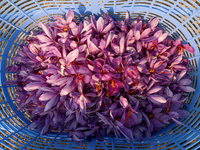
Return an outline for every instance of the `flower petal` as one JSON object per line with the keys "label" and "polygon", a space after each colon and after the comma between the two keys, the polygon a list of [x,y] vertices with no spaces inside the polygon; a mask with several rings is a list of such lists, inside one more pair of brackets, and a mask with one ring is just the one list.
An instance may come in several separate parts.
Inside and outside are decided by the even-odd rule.
{"label": "flower petal", "polygon": [[97,27],[97,30],[100,34],[102,32],[104,25],[104,21],[102,17],[99,17],[99,18],[96,23]]}
{"label": "flower petal", "polygon": [[39,98],[40,101],[46,101],[50,99],[56,95],[55,93],[50,92],[46,92],[42,94]]}
{"label": "flower petal", "polygon": [[138,29],[135,34],[135,39],[138,41],[140,38],[140,31]]}
{"label": "flower petal", "polygon": [[110,81],[112,78],[112,74],[103,74],[101,78],[103,81]]}
{"label": "flower petal", "polygon": [[53,41],[44,35],[37,35],[38,40],[43,43],[48,43],[49,44],[53,43]]}
{"label": "flower petal", "polygon": [[163,97],[159,95],[155,94],[153,95],[149,95],[147,96],[151,99],[149,100],[153,100],[160,103],[166,103],[168,101]]}
{"label": "flower petal", "polygon": [[160,86],[154,86],[156,87],[152,87],[148,92],[148,94],[151,94],[156,93],[162,89],[162,87]]}
{"label": "flower petal", "polygon": [[192,81],[189,79],[182,79],[177,83],[180,85],[190,85]]}
{"label": "flower petal", "polygon": [[195,52],[194,48],[187,44],[182,44],[183,49],[188,52],[192,54],[196,53]]}
{"label": "flower petal", "polygon": [[44,86],[44,83],[38,82],[34,82],[27,84],[24,88],[24,90],[29,91],[37,90],[39,87]]}
{"label": "flower petal", "polygon": [[184,92],[194,92],[195,90],[195,89],[189,86],[179,86],[180,89]]}
{"label": "flower petal", "polygon": [[165,88],[165,93],[168,95],[166,96],[173,97],[173,93],[168,86]]}
{"label": "flower petal", "polygon": [[103,34],[107,33],[111,30],[114,25],[113,21],[111,22],[104,28],[102,32]]}
{"label": "flower petal", "polygon": [[44,24],[41,22],[40,23],[39,21],[38,26],[41,27],[46,34],[50,39],[53,39],[53,33],[52,29],[48,26]]}
{"label": "flower petal", "polygon": [[122,124],[121,122],[117,121],[116,122],[117,127],[116,128],[124,135],[126,139],[133,141],[134,140],[133,137],[132,131],[131,131]]}
{"label": "flower petal", "polygon": [[120,103],[123,107],[124,109],[128,108],[129,104],[127,100],[127,99],[122,96],[120,96]]}
{"label": "flower petal", "polygon": [[75,60],[79,54],[79,50],[77,49],[76,49],[72,51],[66,56],[66,64],[68,64]]}
{"label": "flower petal", "polygon": [[141,33],[140,37],[141,39],[147,36],[147,34],[148,36],[151,31],[151,30],[152,29],[148,28],[146,29]]}
{"label": "flower petal", "polygon": [[133,130],[134,135],[136,139],[140,142],[142,141],[143,137],[143,136],[140,130],[139,130],[136,126]]}
{"label": "flower petal", "polygon": [[73,80],[74,77],[70,77],[67,81],[66,84],[65,88],[64,86],[60,93],[61,96],[68,95],[75,87]]}
{"label": "flower petal", "polygon": [[69,9],[66,15],[66,23],[68,24],[73,21],[71,20],[74,19],[74,14],[72,10],[73,9]]}
{"label": "flower petal", "polygon": [[123,36],[120,40],[120,44],[119,42],[120,46],[120,54],[122,55],[124,53],[125,49],[125,37]]}
{"label": "flower petal", "polygon": [[49,100],[45,106],[44,112],[45,111],[47,111],[53,107],[56,106],[57,102],[58,104],[59,97],[60,96],[56,95],[55,96],[50,99],[52,100]]}
{"label": "flower petal", "polygon": [[152,37],[149,37],[141,39],[140,40],[144,42],[150,42],[158,38],[154,36],[150,36]]}
{"label": "flower petal", "polygon": [[165,33],[161,35],[158,39],[158,43],[159,43],[165,40],[169,33]]}
{"label": "flower petal", "polygon": [[137,52],[140,53],[142,49],[142,44],[139,40],[137,43]]}

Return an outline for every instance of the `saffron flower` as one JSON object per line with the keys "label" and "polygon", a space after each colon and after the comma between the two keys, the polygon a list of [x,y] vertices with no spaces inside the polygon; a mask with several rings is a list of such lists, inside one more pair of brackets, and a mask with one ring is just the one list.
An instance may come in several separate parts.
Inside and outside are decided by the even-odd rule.
{"label": "saffron flower", "polygon": [[127,11],[125,20],[114,21],[109,15],[105,14],[96,21],[93,16],[89,19],[79,23],[75,21],[73,12],[70,8],[66,15],[66,19],[58,17],[52,17],[53,21],[48,25],[41,23],[37,24],[43,29],[40,33],[35,33],[31,32],[31,36],[27,40],[28,45],[21,45],[17,56],[11,59],[17,63],[15,65],[7,67],[7,70],[14,73],[15,80],[5,81],[6,86],[17,85],[16,97],[15,99],[18,103],[18,110],[24,110],[28,113],[33,116],[32,122],[29,126],[30,129],[35,129],[43,135],[48,134],[55,130],[61,133],[64,131],[75,141],[80,143],[87,138],[96,137],[99,141],[103,141],[106,135],[126,138],[127,141],[133,141],[135,137],[138,141],[142,141],[143,137],[150,140],[152,133],[173,122],[184,125],[178,118],[187,118],[190,114],[187,111],[182,109],[183,103],[187,98],[183,93],[196,91],[191,86],[192,81],[187,72],[193,70],[187,66],[189,61],[183,57],[183,50],[194,55],[195,51],[189,44],[181,44],[181,39],[174,41],[158,26],[159,18],[153,17],[147,22],[142,21],[140,17],[132,21],[129,20],[129,14]]}

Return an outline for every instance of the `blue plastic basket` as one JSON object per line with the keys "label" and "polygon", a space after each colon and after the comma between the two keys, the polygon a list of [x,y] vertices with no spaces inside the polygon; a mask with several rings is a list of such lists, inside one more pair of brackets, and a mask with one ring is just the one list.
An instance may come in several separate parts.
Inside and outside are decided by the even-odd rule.
{"label": "blue plastic basket", "polygon": [[[76,149],[101,150],[127,150],[131,149],[150,150],[156,149],[175,150],[196,150],[200,149],[200,97],[200,84],[198,80],[198,71],[200,68],[199,62],[200,54],[200,0],[97,0],[14,0],[0,0],[0,93],[0,149],[4,149],[8,150],[12,149],[16,149],[20,150],[25,149],[37,150],[41,149],[64,150],[62,149],[72,150]],[[195,54],[193,55],[186,53],[184,54],[189,60],[189,64],[194,67],[194,70],[190,72],[190,75],[193,80],[192,85],[196,90],[194,93],[190,93],[188,99],[185,103],[184,108],[190,112],[190,116],[187,118],[180,121],[184,124],[184,126],[175,124],[175,123],[168,126],[154,134],[150,141],[145,140],[141,143],[136,141],[127,143],[124,138],[119,139],[115,138],[105,138],[105,141],[100,142],[95,139],[91,141],[85,141],[81,147],[76,143],[75,143],[64,133],[60,135],[56,131],[47,136],[42,136],[34,130],[30,130],[27,128],[30,123],[30,117],[25,111],[17,112],[17,103],[14,101],[16,88],[13,86],[8,87],[2,84],[7,80],[13,80],[13,74],[5,71],[6,67],[14,63],[10,58],[16,55],[16,50],[20,48],[20,44],[24,43],[23,39],[27,37],[31,30],[39,30],[37,23],[39,22],[48,23],[51,16],[62,16],[70,8],[74,11],[76,19],[79,20],[95,15],[97,17],[101,15],[105,12],[117,20],[124,19],[126,10],[128,10],[132,18],[135,18],[139,15],[146,20],[154,16],[160,17],[161,26],[168,32],[173,39],[177,39],[179,37],[184,41],[186,41],[195,48]]]}

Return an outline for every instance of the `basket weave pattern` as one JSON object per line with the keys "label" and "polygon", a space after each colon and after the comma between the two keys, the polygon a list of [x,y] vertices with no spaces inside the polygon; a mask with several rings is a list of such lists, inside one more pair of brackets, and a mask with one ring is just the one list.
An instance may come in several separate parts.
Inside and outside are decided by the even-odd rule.
{"label": "basket weave pattern", "polygon": [[[200,0],[0,0],[0,93],[0,149],[15,149],[19,150],[26,149],[36,150],[41,149],[64,150],[62,149],[73,150],[81,149],[96,150],[127,150],[131,149],[150,150],[156,149],[173,150],[195,150],[200,149],[200,99],[200,84],[198,80],[198,71],[200,68],[199,62],[200,44]],[[167,31],[174,40],[180,37],[184,42],[188,42],[196,50],[194,55],[184,52],[185,56],[189,59],[189,65],[195,68],[190,73],[192,80],[192,87],[196,89],[195,93],[190,93],[188,99],[184,105],[184,109],[187,109],[190,113],[189,117],[180,121],[184,124],[184,126],[172,124],[154,134],[150,141],[145,140],[141,143],[136,141],[128,143],[124,138],[119,139],[106,137],[104,142],[100,142],[95,139],[91,141],[85,141],[82,146],[78,146],[78,144],[73,142],[65,133],[60,134],[55,131],[51,134],[47,136],[42,136],[34,130],[30,130],[27,128],[31,121],[31,117],[25,111],[17,112],[17,104],[14,100],[16,90],[16,86],[5,86],[3,83],[8,80],[14,80],[13,73],[5,71],[6,67],[15,63],[10,58],[16,55],[21,43],[22,44],[26,44],[23,39],[26,39],[32,30],[39,31],[38,22],[48,23],[52,16],[61,16],[68,11],[69,7],[75,12],[75,18],[79,21],[85,19],[87,19],[92,15],[99,17],[105,12],[107,13],[116,20],[124,19],[126,11],[129,11],[131,18],[134,19],[139,15],[145,20],[147,20],[154,16],[156,16],[160,18],[161,27]]]}

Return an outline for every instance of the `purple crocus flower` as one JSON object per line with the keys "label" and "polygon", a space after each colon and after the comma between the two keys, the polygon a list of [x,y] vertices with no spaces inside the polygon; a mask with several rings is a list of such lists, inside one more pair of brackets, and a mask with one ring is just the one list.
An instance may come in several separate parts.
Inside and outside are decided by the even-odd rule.
{"label": "purple crocus flower", "polygon": [[53,129],[60,132],[67,131],[69,136],[76,142],[81,144],[84,139],[90,139],[95,136],[99,141],[104,141],[104,135],[120,137],[125,137],[127,141],[132,141],[135,139],[142,141],[144,135],[149,140],[152,133],[160,129],[171,122],[182,124],[178,119],[185,118],[190,115],[187,111],[182,109],[183,103],[187,98],[182,94],[185,92],[195,92],[191,85],[192,81],[186,72],[193,69],[188,67],[189,60],[183,58],[183,49],[190,53],[194,54],[194,49],[187,44],[182,44],[180,39],[173,41],[158,25],[159,18],[153,17],[146,24],[139,16],[136,20],[130,21],[129,14],[127,10],[125,20],[115,22],[109,15],[105,14],[96,21],[93,17],[80,23],[75,21],[73,12],[70,8],[66,15],[66,19],[58,17],[53,17],[54,21],[50,22],[50,26],[41,23],[37,24],[44,30],[39,33],[35,33],[31,32],[31,36],[26,40],[28,45],[22,45],[16,57],[11,59],[17,62],[15,65],[7,67],[7,71],[14,73],[13,79],[4,83],[9,86],[16,84],[16,99],[18,106],[18,110],[25,110],[28,114],[33,115],[32,122],[28,128],[32,129],[36,128],[43,135],[49,134]]}

